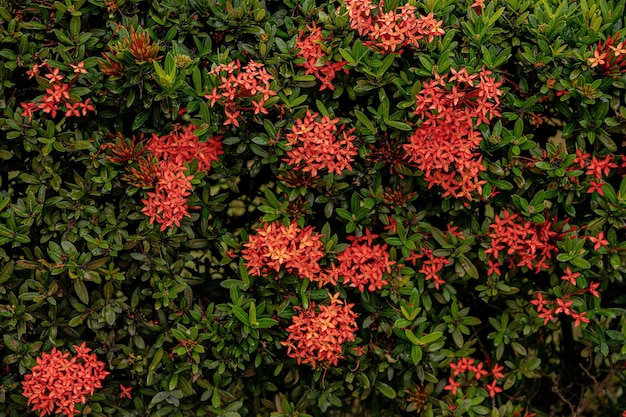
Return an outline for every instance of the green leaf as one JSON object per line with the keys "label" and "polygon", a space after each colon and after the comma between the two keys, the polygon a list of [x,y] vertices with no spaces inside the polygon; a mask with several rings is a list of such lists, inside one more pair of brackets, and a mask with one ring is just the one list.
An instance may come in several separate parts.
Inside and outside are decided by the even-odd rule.
{"label": "green leaf", "polygon": [[250,324],[249,317],[241,307],[228,303],[231,308],[233,313],[244,325],[249,326]]}
{"label": "green leaf", "polygon": [[257,324],[252,326],[254,328],[270,328],[280,323],[277,320],[269,318],[262,318],[258,319]]}
{"label": "green leaf", "polygon": [[460,263],[463,269],[471,278],[478,279],[479,275],[478,271],[476,267],[465,255],[461,254],[460,256],[459,254],[457,259]]}
{"label": "green leaf", "polygon": [[424,345],[435,342],[436,341],[442,338],[444,332],[436,331],[423,336],[418,340],[418,344],[420,345]]}
{"label": "green leaf", "polygon": [[81,279],[75,279],[74,282],[74,290],[76,293],[79,299],[85,304],[89,304],[89,292],[88,292],[84,283]]}
{"label": "green leaf", "polygon": [[71,36],[75,37],[79,35],[81,26],[81,21],[80,17],[76,16],[73,16],[70,22],[70,32]]}
{"label": "green leaf", "polygon": [[386,120],[385,123],[386,125],[402,131],[410,131],[413,129],[409,125],[403,122],[396,121],[390,120]]}
{"label": "green leaf", "polygon": [[136,117],[132,124],[131,128],[133,131],[137,130],[141,127],[143,126],[150,116],[151,113],[148,111],[141,111]]}
{"label": "green leaf", "polygon": [[404,332],[409,341],[415,345],[420,345],[420,339],[416,337],[412,331],[406,328]]}
{"label": "green leaf", "polygon": [[373,124],[364,113],[358,110],[354,110],[354,113],[357,118],[365,127],[366,128],[373,133],[377,131],[374,125]]}
{"label": "green leaf", "polygon": [[579,257],[577,257],[570,260],[571,263],[581,269],[588,269],[592,266],[591,265],[586,259]]}
{"label": "green leaf", "polygon": [[394,389],[392,387],[385,383],[380,381],[376,381],[375,386],[379,392],[380,392],[386,397],[390,399],[394,399],[396,397],[396,393]]}
{"label": "green leaf", "polygon": [[196,94],[199,96],[203,95],[204,91],[200,69],[197,66],[193,68],[192,73],[192,80]]}

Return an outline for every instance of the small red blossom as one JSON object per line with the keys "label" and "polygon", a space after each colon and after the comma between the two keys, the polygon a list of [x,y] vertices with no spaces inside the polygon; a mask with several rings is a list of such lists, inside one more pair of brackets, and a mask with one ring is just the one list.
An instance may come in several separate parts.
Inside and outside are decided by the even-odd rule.
{"label": "small red blossom", "polygon": [[548,268],[547,260],[551,259],[557,251],[556,240],[561,234],[559,230],[561,226],[557,226],[555,221],[546,220],[542,225],[536,225],[529,221],[525,221],[518,213],[511,214],[507,209],[500,215],[496,215],[494,221],[489,227],[489,246],[484,252],[494,261],[488,264],[493,273],[496,267],[501,266],[505,260],[512,266],[524,266],[537,272]]}
{"label": "small red blossom", "polygon": [[461,383],[450,376],[448,379],[448,385],[446,385],[443,389],[451,391],[453,395],[456,395],[458,389],[461,388]]}
{"label": "small red blossom", "polygon": [[597,192],[600,196],[604,196],[604,190],[603,188],[605,183],[601,180],[591,180],[589,184],[589,189],[588,187],[587,193],[592,193]]}
{"label": "small red blossom", "polygon": [[418,15],[416,7],[408,3],[401,5],[394,10],[385,10],[383,1],[376,6],[368,1],[352,0],[344,0],[350,20],[352,29],[356,29],[360,36],[367,36],[369,40],[365,44],[376,48],[383,53],[401,52],[402,48],[408,46],[419,49],[419,42],[426,39],[429,44],[437,37],[442,36],[445,32],[442,27],[443,21],[436,20],[433,14],[423,15]]}
{"label": "small red blossom", "polygon": [[591,236],[587,236],[587,239],[593,243],[594,243],[594,245],[593,249],[596,251],[602,247],[605,247],[609,245],[609,241],[605,239],[604,238],[604,231],[600,231],[597,237]]}
{"label": "small red blossom", "polygon": [[425,82],[421,90],[416,97],[416,113],[423,121],[404,146],[407,161],[417,164],[418,169],[424,171],[424,179],[429,183],[429,187],[438,186],[444,190],[443,197],[449,196],[471,200],[474,194],[480,194],[486,181],[480,179],[480,174],[487,170],[482,161],[482,156],[476,151],[483,139],[477,127],[483,123],[488,123],[495,117],[500,116],[499,108],[502,82],[496,81],[489,70],[483,68],[479,73],[469,75],[465,67],[458,70],[451,69],[451,75],[435,75],[435,79]]}
{"label": "small red blossom", "polygon": [[567,267],[565,273],[566,274],[561,277],[561,279],[566,281],[570,283],[571,285],[575,286],[576,284],[576,278],[577,278],[582,275],[578,272],[574,273],[572,272],[570,267]]}
{"label": "small red blossom", "polygon": [[239,60],[226,64],[217,65],[210,73],[219,85],[204,97],[209,100],[212,108],[217,102],[223,106],[226,117],[225,125],[240,126],[240,119],[244,116],[242,112],[248,110],[253,110],[253,114],[268,114],[264,107],[268,99],[277,94],[270,87],[273,76],[268,72],[263,64],[251,60],[244,67]]}
{"label": "small red blossom", "polygon": [[602,159],[595,156],[589,162],[586,168],[587,169],[586,174],[589,175],[593,175],[597,179],[601,179],[605,176],[608,176],[612,168],[613,169],[618,168],[618,166],[613,160],[613,155],[611,154]]}
{"label": "small red blossom", "polygon": [[593,56],[588,58],[587,59],[591,68],[597,67],[607,76],[615,78],[619,77],[622,74],[626,73],[626,61],[624,51],[626,51],[623,41],[616,45],[617,40],[620,36],[619,32],[613,36],[608,36],[605,41],[599,41],[596,47],[593,51]]}
{"label": "small red blossom", "polygon": [[174,131],[161,137],[155,134],[145,147],[157,158],[158,165],[154,171],[152,165],[148,163],[139,166],[149,171],[137,172],[141,176],[149,176],[153,174],[156,178],[156,190],[148,193],[147,198],[143,199],[144,207],[141,211],[150,218],[150,223],[159,223],[162,231],[173,226],[179,226],[183,218],[189,216],[187,200],[193,189],[191,181],[194,177],[188,170],[187,166],[192,160],[197,159],[199,171],[208,172],[212,162],[218,161],[218,156],[223,153],[220,137],[212,138],[202,143],[194,133],[197,128],[194,124],[186,127],[175,125]]}
{"label": "small red blossom", "polygon": [[489,393],[490,397],[494,398],[496,394],[500,392],[502,392],[502,388],[497,386],[497,380],[493,380],[491,383],[486,385],[486,387]]}
{"label": "small red blossom", "polygon": [[132,387],[125,387],[124,385],[120,384],[119,386],[121,391],[119,395],[119,398],[125,398],[132,399],[132,393],[131,395]]}
{"label": "small red blossom", "polygon": [[434,251],[430,248],[425,246],[420,248],[420,252],[414,252],[404,260],[412,262],[415,267],[419,264],[418,260],[421,260],[421,266],[418,272],[424,274],[426,281],[432,281],[436,289],[441,289],[439,288],[447,282],[440,276],[441,270],[447,265],[451,265],[451,261],[447,257],[439,256],[435,256]]}

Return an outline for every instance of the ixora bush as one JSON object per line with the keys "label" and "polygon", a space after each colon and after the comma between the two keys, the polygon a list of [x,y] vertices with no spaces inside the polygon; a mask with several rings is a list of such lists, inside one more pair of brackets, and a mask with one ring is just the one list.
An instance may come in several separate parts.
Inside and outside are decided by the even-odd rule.
{"label": "ixora bush", "polygon": [[0,2],[0,355],[0,415],[201,416],[621,416],[626,408],[626,295],[624,277],[626,270],[626,25],[624,0],[427,0],[423,1],[287,0],[11,0]]}

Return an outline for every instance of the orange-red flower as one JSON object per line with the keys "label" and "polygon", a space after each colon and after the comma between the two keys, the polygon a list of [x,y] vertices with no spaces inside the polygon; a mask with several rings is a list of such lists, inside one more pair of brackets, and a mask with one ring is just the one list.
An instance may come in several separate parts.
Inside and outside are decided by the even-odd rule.
{"label": "orange-red flower", "polygon": [[[39,82],[45,86],[45,94],[31,103],[19,103],[23,110],[23,116],[29,118],[33,115],[35,110],[39,110],[55,118],[60,110],[67,117],[86,115],[88,111],[92,111],[96,108],[90,104],[91,98],[83,102],[70,94],[70,90],[80,75],[86,73],[83,67],[84,63],[81,61],[77,65],[69,64],[73,67],[79,69],[74,71],[76,75],[68,82],[64,82],[65,76],[61,74],[59,68],[53,68],[45,61],[40,64],[34,64],[32,70],[28,71],[29,78],[36,77]],[[43,76],[40,75],[40,68],[46,69],[48,73]]]}
{"label": "orange-red flower", "polygon": [[332,57],[323,51],[322,44],[329,39],[323,37],[321,29],[313,23],[312,26],[307,26],[308,31],[300,31],[296,45],[296,49],[298,49],[298,56],[305,59],[303,66],[306,70],[307,75],[313,74],[321,82],[320,91],[327,89],[334,90],[333,81],[337,72],[340,71],[347,62],[343,61],[332,62]]}
{"label": "orange-red flower", "polygon": [[511,214],[508,210],[504,210],[501,217],[496,214],[494,222],[489,226],[490,230],[488,237],[490,238],[489,246],[484,253],[492,258],[491,268],[499,268],[506,259],[510,267],[517,266],[524,266],[537,272],[548,268],[546,261],[552,258],[557,251],[556,240],[561,234],[555,226],[556,222],[547,220],[541,225],[534,224],[530,221],[525,221],[517,214]]}
{"label": "orange-red flower", "polygon": [[328,367],[337,365],[339,359],[343,358],[342,353],[344,344],[355,340],[355,333],[358,328],[356,322],[357,314],[352,310],[353,304],[345,304],[336,296],[332,296],[330,305],[320,305],[317,309],[314,302],[306,309],[297,306],[293,309],[300,312],[292,317],[292,324],[287,328],[288,336],[287,340],[280,343],[287,347],[287,353],[289,357],[297,359],[298,364],[307,363],[314,368],[318,366]]}
{"label": "orange-red flower", "polygon": [[242,110],[253,110],[253,114],[268,114],[267,109],[264,107],[268,99],[277,93],[270,88],[271,82],[274,78],[266,69],[264,65],[251,60],[243,67],[239,60],[228,63],[218,65],[209,73],[215,77],[219,85],[204,97],[210,100],[211,108],[218,102],[224,107],[227,118],[225,125],[230,124],[239,127],[239,118],[243,117]]}
{"label": "orange-red flower", "polygon": [[318,175],[318,171],[325,170],[339,174],[346,170],[352,171],[351,163],[359,152],[353,142],[357,138],[353,135],[354,129],[346,131],[344,126],[337,127],[338,118],[332,119],[327,116],[319,117],[319,113],[313,113],[309,109],[303,119],[296,119],[291,128],[291,133],[285,135],[291,148],[287,152],[287,156],[284,160],[298,170],[309,173],[314,177]]}
{"label": "orange-red flower", "polygon": [[158,174],[158,181],[155,192],[148,192],[146,199],[141,199],[145,207],[140,211],[150,218],[150,223],[156,222],[161,224],[161,231],[171,227],[174,225],[179,226],[183,218],[189,216],[188,209],[187,198],[193,189],[191,182],[193,175],[187,175],[185,167],[176,164],[170,161],[160,162],[160,171]]}
{"label": "orange-red flower", "polygon": [[392,53],[398,51],[407,45],[417,49],[420,41],[426,38],[429,43],[433,41],[434,37],[443,35],[445,31],[441,28],[443,21],[435,20],[432,13],[425,16],[416,14],[418,8],[408,3],[403,5],[394,10],[384,11],[384,2],[380,2],[377,6],[368,1],[356,0],[344,0],[350,18],[351,28],[358,30],[359,35],[370,37],[366,44],[375,47],[384,53]]}
{"label": "orange-red flower", "polygon": [[597,67],[601,69],[604,74],[615,78],[626,72],[626,59],[623,58],[626,56],[626,49],[622,40],[617,46],[615,45],[620,35],[619,32],[614,36],[608,36],[605,41],[599,41],[592,57],[587,58],[591,68]]}
{"label": "orange-red flower", "polygon": [[131,395],[132,387],[127,387],[121,384],[119,386],[121,391],[119,395],[120,398],[125,398],[132,399],[132,393]]}
{"label": "orange-red flower", "polygon": [[314,234],[313,226],[308,226],[302,229],[293,221],[288,227],[278,222],[266,223],[251,236],[242,251],[243,258],[250,274],[261,276],[266,276],[273,273],[278,273],[281,269],[290,273],[294,273],[302,278],[306,278],[316,282],[320,282],[321,269],[318,262],[324,255],[323,244],[320,239],[322,235]]}
{"label": "orange-red flower", "polygon": [[91,349],[84,342],[79,346],[74,346],[77,355],[72,356],[67,352],[63,353],[55,348],[49,353],[44,352],[36,360],[36,364],[24,378],[22,382],[23,394],[28,400],[28,405],[42,416],[50,414],[60,414],[70,417],[79,412],[74,406],[86,403],[86,396],[94,393],[96,388],[102,388],[102,381],[109,373],[105,368],[105,363],[98,361],[97,356],[90,353]]}
{"label": "orange-red flower", "polygon": [[[435,75],[435,79],[425,83],[416,98],[416,113],[424,120],[404,146],[408,161],[415,163],[420,170],[424,171],[424,179],[429,183],[429,187],[438,186],[444,189],[443,197],[450,195],[450,197],[472,199],[473,194],[482,192],[482,185],[487,182],[478,176],[487,169],[482,163],[482,156],[476,151],[483,138],[477,127],[500,115],[499,109],[500,97],[503,93],[499,88],[502,82],[496,82],[489,70],[484,69],[479,73],[469,75],[464,68],[457,71],[453,69],[450,76]],[[447,83],[453,83],[450,88]]]}
{"label": "orange-red flower", "polygon": [[342,284],[357,288],[362,292],[366,289],[372,292],[380,289],[388,283],[384,278],[385,274],[391,273],[391,267],[396,263],[390,259],[390,255],[387,251],[387,244],[373,244],[373,240],[379,237],[366,230],[366,235],[359,237],[347,237],[351,243],[346,250],[337,255],[338,265],[332,265],[325,279],[329,283],[336,284],[340,278],[343,278]]}

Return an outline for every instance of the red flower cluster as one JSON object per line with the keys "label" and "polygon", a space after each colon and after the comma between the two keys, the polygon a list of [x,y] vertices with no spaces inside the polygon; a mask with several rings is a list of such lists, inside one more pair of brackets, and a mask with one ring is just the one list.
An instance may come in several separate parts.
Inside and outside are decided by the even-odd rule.
{"label": "red flower cluster", "polygon": [[271,90],[270,84],[274,77],[268,73],[263,64],[251,61],[243,68],[241,62],[237,60],[226,64],[220,64],[209,73],[216,77],[219,85],[213,89],[211,93],[204,96],[210,100],[211,108],[218,102],[223,105],[226,118],[224,125],[233,125],[239,127],[239,118],[242,110],[253,110],[255,114],[268,114],[268,110],[263,106],[270,96],[276,95],[275,91]]}
{"label": "red flower cluster", "polygon": [[[23,110],[23,116],[31,118],[35,111],[40,110],[48,114],[53,118],[57,115],[58,111],[65,111],[65,117],[77,117],[84,116],[90,111],[96,110],[90,103],[92,98],[87,98],[84,102],[77,96],[71,94],[71,89],[80,75],[88,73],[82,61],[76,65],[70,64],[74,71],[74,76],[68,83],[64,82],[65,76],[61,74],[59,68],[53,68],[45,61],[40,64],[34,64],[31,70],[27,71],[30,80],[34,77],[45,86],[45,94],[40,98],[32,102],[21,102],[20,105]],[[48,73],[41,77],[40,72],[43,67]]]}
{"label": "red flower cluster", "polygon": [[436,289],[439,289],[439,287],[447,282],[439,276],[440,271],[442,270],[444,266],[451,264],[451,261],[445,257],[438,257],[434,255],[434,251],[430,248],[426,247],[421,247],[421,253],[413,253],[404,260],[411,261],[415,267],[418,259],[423,259],[421,269],[417,272],[424,274],[427,281],[432,280]]}
{"label": "red flower cluster", "polygon": [[319,112],[313,113],[308,109],[304,119],[296,119],[292,126],[291,133],[285,134],[291,149],[287,151],[287,157],[283,160],[298,170],[305,172],[310,172],[313,177],[317,176],[318,171],[326,169],[339,175],[345,170],[352,171],[351,163],[358,153],[358,149],[353,143],[356,137],[352,134],[355,128],[345,131],[345,124],[337,128],[338,118],[332,119],[325,115],[318,121]]}
{"label": "red flower cluster", "polygon": [[[582,170],[586,170],[585,174],[593,176],[593,178],[589,182],[587,193],[591,193],[598,192],[599,195],[603,196],[604,192],[603,188],[604,184],[603,178],[609,175],[611,170],[619,167],[614,161],[614,155],[610,154],[603,158],[601,158],[594,156],[589,161],[590,154],[578,149],[576,151],[576,157],[574,160]],[[571,165],[570,169],[574,169],[576,167]]]}
{"label": "red flower cluster", "polygon": [[[425,83],[422,89],[417,96],[417,106],[415,111],[424,121],[404,146],[408,160],[417,164],[418,168],[424,171],[424,178],[429,184],[429,188],[435,185],[441,186],[445,190],[444,197],[450,195],[456,198],[464,197],[471,201],[473,192],[481,193],[483,184],[487,181],[479,180],[479,174],[487,169],[482,165],[482,156],[475,151],[482,140],[481,133],[474,129],[482,123],[489,123],[492,118],[500,116],[499,108],[500,96],[504,93],[499,88],[503,82],[496,82],[490,71],[483,68],[480,73],[469,75],[465,68],[458,71],[451,69],[452,76],[443,76],[435,75],[435,79]],[[448,88],[448,83],[453,83],[452,87]]]}
{"label": "red flower cluster", "polygon": [[490,273],[501,274],[499,267],[502,266],[503,258],[507,259],[509,268],[525,266],[530,269],[534,269],[536,273],[548,267],[547,260],[551,259],[557,248],[554,243],[562,233],[553,229],[556,222],[546,221],[540,225],[534,224],[530,221],[525,221],[517,214],[510,214],[508,210],[504,210],[502,217],[496,215],[494,223],[489,226],[491,230],[487,236],[491,239],[489,243],[490,247],[485,250],[485,254],[490,256],[494,261],[489,261]]}
{"label": "red flower cluster", "polygon": [[[194,133],[198,126],[192,125],[183,128],[177,125],[171,134],[159,137],[155,133],[145,148],[151,152],[158,158],[158,167],[156,171],[157,182],[155,192],[148,192],[148,198],[142,200],[145,206],[141,211],[150,218],[150,223],[159,222],[162,231],[174,225],[179,226],[181,221],[185,216],[189,216],[187,198],[193,189],[191,182],[194,176],[189,174],[186,165],[196,158],[198,159],[198,170],[208,172],[213,161],[218,161],[218,156],[223,153],[220,138],[211,138],[205,142],[200,142]],[[150,165],[146,165],[146,169],[152,169]]]}
{"label": "red flower cluster", "polygon": [[[543,298],[543,292],[538,292],[535,299],[531,300],[530,303],[536,306],[538,317],[544,319],[544,325],[551,321],[557,320],[554,315],[562,313],[565,315],[570,316],[575,320],[574,324],[577,328],[581,323],[587,323],[591,321],[586,316],[586,311],[578,313],[572,307],[574,302],[572,299],[572,294],[566,294],[561,297],[556,297],[555,300],[550,301]],[[597,297],[600,295],[596,291],[599,286],[599,283],[590,283],[589,288],[585,290],[593,294]]]}
{"label": "red flower cluster", "polygon": [[366,36],[370,39],[366,44],[378,48],[381,52],[388,53],[397,51],[406,46],[411,46],[415,48],[419,48],[418,42],[426,38],[431,43],[435,36],[442,36],[445,32],[441,27],[444,22],[434,19],[433,14],[416,16],[417,8],[408,3],[395,10],[384,12],[384,4],[382,0],[377,6],[367,1],[355,0],[344,0],[350,18],[351,28],[358,30],[359,36]]}
{"label": "red flower cluster", "polygon": [[52,414],[59,414],[67,416],[72,416],[79,413],[74,406],[86,403],[86,396],[94,393],[95,389],[102,387],[101,381],[110,373],[105,370],[105,363],[98,361],[97,355],[88,353],[92,350],[83,342],[80,346],[74,346],[76,356],[71,357],[68,352],[63,353],[55,348],[49,353],[44,352],[36,360],[36,365],[31,369],[31,373],[26,375],[22,382],[23,394],[28,400],[28,405],[32,407],[32,411],[39,411],[41,416]]}
{"label": "red flower cluster", "polygon": [[302,229],[294,221],[288,227],[278,222],[264,224],[262,229],[257,229],[256,234],[249,237],[249,241],[243,246],[247,247],[242,251],[245,264],[251,274],[259,276],[266,276],[274,272],[278,273],[282,269],[290,273],[295,273],[302,278],[307,278],[313,281],[319,281],[321,269],[318,262],[324,255],[323,244],[320,239],[322,235],[314,234],[313,226],[308,226]]}
{"label": "red flower cluster", "polygon": [[563,314],[571,317],[575,320],[574,324],[577,328],[581,323],[587,323],[590,321],[586,316],[587,311],[578,312],[573,309],[574,302],[573,297],[587,292],[595,297],[599,298],[599,294],[597,290],[601,284],[594,282],[590,282],[586,288],[578,288],[581,281],[576,281],[582,274],[579,272],[573,272],[570,267],[567,267],[564,275],[561,276],[561,280],[566,282],[560,297],[557,297],[553,300],[544,299],[544,293],[540,292],[536,292],[536,297],[529,303],[535,305],[538,317],[544,319],[544,325],[551,321],[556,320],[555,314]]}
{"label": "red flower cluster", "polygon": [[159,169],[157,173],[158,180],[155,191],[147,193],[147,198],[142,200],[144,208],[140,211],[150,218],[150,224],[156,222],[162,225],[160,229],[162,231],[175,225],[180,227],[180,221],[185,217],[189,216],[187,198],[193,189],[191,181],[195,176],[186,174],[186,168],[171,162],[166,161],[159,164]]}
{"label": "red flower cluster", "polygon": [[206,141],[200,142],[194,132],[199,128],[192,124],[186,127],[175,125],[172,132],[163,136],[154,135],[145,148],[154,154],[159,161],[167,161],[178,166],[183,166],[188,163],[197,158],[199,171],[207,172],[210,170],[212,162],[218,162],[219,155],[223,154],[221,137],[211,137]]}
{"label": "red flower cluster", "polygon": [[616,45],[616,43],[620,35],[619,31],[614,37],[608,36],[605,41],[599,41],[595,50],[594,51],[594,56],[587,59],[589,62],[591,68],[596,67],[600,68],[606,76],[610,76],[616,78],[622,74],[626,73],[626,59],[623,58],[626,56],[626,41],[622,41]]}
{"label": "red flower cluster", "polygon": [[373,244],[373,239],[377,239],[378,235],[372,234],[366,229],[366,235],[359,237],[349,237],[347,238],[351,243],[346,250],[340,253],[337,257],[339,264],[338,266],[333,264],[324,279],[325,281],[336,285],[340,277],[344,277],[342,283],[359,289],[359,291],[364,292],[366,285],[368,290],[372,292],[381,289],[387,282],[383,277],[385,273],[390,273],[395,261],[390,260],[387,250],[387,245]]}
{"label": "red flower cluster", "polygon": [[457,395],[457,390],[463,386],[470,386],[476,383],[482,379],[490,376],[494,379],[483,387],[489,392],[490,397],[494,397],[498,393],[503,391],[497,384],[505,378],[503,372],[504,367],[496,363],[490,370],[485,369],[484,362],[476,362],[474,358],[464,358],[450,364],[452,371],[452,376],[448,379],[449,384],[444,387],[444,389],[450,391],[453,395]]}
{"label": "red flower cluster", "polygon": [[289,357],[297,359],[298,364],[307,363],[314,368],[319,365],[327,368],[338,364],[338,360],[343,358],[342,354],[343,344],[354,341],[355,333],[358,328],[356,322],[357,314],[352,310],[353,304],[344,305],[342,301],[338,299],[339,293],[331,297],[331,302],[329,306],[320,305],[317,310],[313,302],[306,310],[296,305],[293,310],[301,312],[292,317],[292,324],[287,328],[288,336],[287,341],[281,341],[282,345],[287,347]]}
{"label": "red flower cluster", "polygon": [[296,49],[298,49],[298,56],[305,59],[305,63],[301,65],[306,69],[306,75],[313,74],[317,79],[321,81],[320,91],[327,89],[334,90],[333,81],[337,71],[341,70],[347,62],[345,61],[331,62],[331,57],[327,55],[322,46],[326,40],[322,35],[321,29],[313,23],[311,27],[307,27],[308,31],[300,31],[296,45]]}

